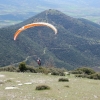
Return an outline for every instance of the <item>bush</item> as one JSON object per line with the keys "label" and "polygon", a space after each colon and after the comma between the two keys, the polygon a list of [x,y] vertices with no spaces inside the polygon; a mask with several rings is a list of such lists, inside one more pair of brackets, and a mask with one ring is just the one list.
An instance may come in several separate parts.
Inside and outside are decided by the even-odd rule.
{"label": "bush", "polygon": [[40,86],[36,86],[36,90],[49,90],[51,88],[49,86],[45,85],[38,85]]}
{"label": "bush", "polygon": [[90,75],[95,73],[96,72],[92,69],[87,67],[81,67],[83,68],[78,68],[77,71],[81,71],[85,74]]}
{"label": "bush", "polygon": [[59,72],[55,71],[50,73],[52,74],[50,75],[59,75]]}
{"label": "bush", "polygon": [[41,73],[48,74],[49,73],[49,69],[45,67],[38,67],[36,70],[37,73]]}
{"label": "bush", "polygon": [[83,72],[79,70],[74,70],[76,71],[71,71],[72,74],[82,74]]}
{"label": "bush", "polygon": [[31,66],[26,66],[26,72],[38,73],[36,71],[36,70],[37,69]]}
{"label": "bush", "polygon": [[84,74],[76,74],[75,77],[80,77],[84,78],[95,79],[100,80],[100,73],[95,73],[90,75]]}
{"label": "bush", "polygon": [[87,67],[83,67],[79,68],[71,72],[73,74],[83,74],[90,75],[95,73],[96,72],[92,69]]}
{"label": "bush", "polygon": [[66,75],[62,72],[60,72],[54,71],[56,72],[52,72],[51,75],[55,75],[64,76]]}
{"label": "bush", "polygon": [[96,79],[100,80],[100,73],[94,73],[96,74],[89,75],[88,78],[92,79]]}
{"label": "bush", "polygon": [[22,61],[19,65],[19,69],[21,72],[25,72],[27,68],[26,69],[26,64],[23,62]]}
{"label": "bush", "polygon": [[69,82],[69,79],[67,78],[59,78],[59,80],[57,81],[62,82]]}
{"label": "bush", "polygon": [[64,86],[68,88],[69,88],[69,85]]}
{"label": "bush", "polygon": [[59,76],[65,76],[65,73],[61,71],[59,71]]}
{"label": "bush", "polygon": [[54,75],[65,76],[65,72],[64,74],[65,70],[64,69],[58,68],[54,68],[50,69],[51,76],[52,75]]}
{"label": "bush", "polygon": [[8,66],[10,67],[2,67],[1,66],[0,71],[6,71],[13,72],[17,72],[17,68],[13,66]]}
{"label": "bush", "polygon": [[76,74],[75,77],[79,77],[86,78],[89,76],[85,74]]}

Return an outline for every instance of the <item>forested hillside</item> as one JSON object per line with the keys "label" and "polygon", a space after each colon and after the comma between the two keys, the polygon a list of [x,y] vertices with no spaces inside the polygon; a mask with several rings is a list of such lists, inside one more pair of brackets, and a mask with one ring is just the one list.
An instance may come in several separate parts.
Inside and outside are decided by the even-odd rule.
{"label": "forested hillside", "polygon": [[[26,63],[31,65],[35,65],[37,57],[40,57],[42,60],[42,65],[51,65],[59,67],[66,67],[67,69],[71,69],[82,66],[87,66],[91,67],[98,66],[100,65],[99,59],[100,61],[100,40],[99,42],[100,36],[100,27],[99,25],[84,19],[78,19],[68,16],[61,12],[57,10],[54,10],[50,9],[40,13],[35,16],[31,17],[31,18],[26,20],[21,23],[0,29],[0,49],[0,66],[5,66],[26,60]],[[46,22],[53,24],[58,30],[58,34],[56,35],[54,35],[54,33],[50,28],[46,27],[36,27],[28,29],[22,32],[18,37],[16,41],[13,40],[14,33],[21,27],[24,25],[35,22],[41,22],[39,21]],[[26,59],[27,57],[27,61]]]}

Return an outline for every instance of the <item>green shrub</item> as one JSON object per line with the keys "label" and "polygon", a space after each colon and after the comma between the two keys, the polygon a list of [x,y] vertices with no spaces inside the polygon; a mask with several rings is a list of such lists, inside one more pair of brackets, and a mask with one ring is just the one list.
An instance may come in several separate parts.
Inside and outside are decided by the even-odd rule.
{"label": "green shrub", "polygon": [[73,71],[70,72],[73,74],[83,74],[90,75],[95,73],[96,72],[92,69],[88,67],[80,67],[82,68],[78,68]]}
{"label": "green shrub", "polygon": [[26,66],[26,72],[38,73],[36,71],[36,70],[37,69],[31,66]]}
{"label": "green shrub", "polygon": [[65,69],[59,68],[52,67],[54,68],[46,67],[41,67],[43,66],[35,68],[37,73],[42,73],[46,74],[51,73],[51,75],[54,75],[65,76],[64,71],[65,73]]}
{"label": "green shrub", "polygon": [[85,74],[90,75],[95,73],[96,72],[92,69],[87,67],[81,67],[83,68],[78,68],[77,71],[82,71],[84,75]]}
{"label": "green shrub", "polygon": [[41,73],[48,74],[49,73],[49,69],[45,67],[39,67],[36,69],[37,73]]}
{"label": "green shrub", "polygon": [[69,82],[69,79],[67,78],[59,78],[59,80],[57,81],[62,82]]}
{"label": "green shrub", "polygon": [[55,68],[43,67],[40,67],[36,68],[36,70],[37,73],[42,73],[46,74],[51,73],[51,75],[54,75],[65,76],[64,71],[65,73],[65,70],[61,68]]}
{"label": "green shrub", "polygon": [[7,67],[2,67],[1,66],[0,71],[6,71],[13,72],[17,72],[17,68],[13,66],[9,66]]}
{"label": "green shrub", "polygon": [[59,71],[57,72],[59,72],[59,76],[65,76],[65,73],[61,70]]}
{"label": "green shrub", "polygon": [[60,72],[54,71],[56,72],[52,72],[51,75],[55,75],[64,76],[66,75],[62,72]]}
{"label": "green shrub", "polygon": [[85,74],[76,74],[75,77],[79,77],[86,78],[89,76]]}
{"label": "green shrub", "polygon": [[80,77],[84,78],[95,79],[100,80],[100,73],[95,73],[90,75],[84,74],[76,74],[75,77]]}
{"label": "green shrub", "polygon": [[26,65],[24,62],[21,62],[19,65],[19,69],[21,72],[25,72],[27,70]]}
{"label": "green shrub", "polygon": [[95,79],[100,80],[100,73],[94,73],[96,74],[89,75],[88,78],[93,79]]}
{"label": "green shrub", "polygon": [[59,75],[59,72],[55,71],[50,73],[52,74],[50,75]]}
{"label": "green shrub", "polygon": [[52,75],[54,75],[65,76],[65,72],[64,74],[65,70],[63,69],[57,68],[54,68],[50,69],[51,76]]}
{"label": "green shrub", "polygon": [[45,85],[38,85],[40,86],[36,86],[36,90],[49,90],[51,88],[49,86]]}
{"label": "green shrub", "polygon": [[64,86],[68,88],[69,88],[69,85]]}
{"label": "green shrub", "polygon": [[79,70],[74,70],[76,71],[71,71],[72,74],[82,74],[83,72]]}

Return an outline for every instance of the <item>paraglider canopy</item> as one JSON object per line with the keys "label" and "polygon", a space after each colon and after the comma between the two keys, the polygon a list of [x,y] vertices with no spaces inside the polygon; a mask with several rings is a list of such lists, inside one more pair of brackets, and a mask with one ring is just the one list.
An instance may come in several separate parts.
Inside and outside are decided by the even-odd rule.
{"label": "paraglider canopy", "polygon": [[46,26],[51,28],[55,33],[56,35],[57,33],[57,28],[56,30],[55,26],[51,25],[53,24],[42,22],[38,22],[34,23],[28,24],[24,26],[23,26],[19,29],[18,29],[14,35],[14,40],[16,40],[16,39],[21,32],[29,28],[37,26]]}

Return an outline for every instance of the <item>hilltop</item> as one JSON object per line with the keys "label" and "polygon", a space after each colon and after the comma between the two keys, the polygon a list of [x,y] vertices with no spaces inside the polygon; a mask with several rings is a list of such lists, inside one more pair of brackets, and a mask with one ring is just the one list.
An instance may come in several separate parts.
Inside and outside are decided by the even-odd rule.
{"label": "hilltop", "polygon": [[[20,62],[25,60],[27,64],[34,65],[36,66],[36,62],[37,57],[40,57],[42,60],[42,64],[45,65],[51,65],[59,67],[64,67],[68,69],[71,69],[82,66],[87,66],[91,67],[98,66],[100,65],[99,59],[100,61],[100,40],[99,42],[100,36],[100,25],[94,23],[90,21],[83,19],[79,19],[68,16],[65,14],[57,10],[55,10],[49,9],[38,14],[18,24],[7,27],[1,28],[0,31],[0,43],[1,41],[0,48],[0,66],[5,66],[10,65],[15,63]],[[38,21],[47,22],[53,24],[58,30],[58,34],[55,36],[52,30],[46,27],[41,27],[37,28],[37,27],[29,29],[26,30],[21,33],[16,41],[13,40],[13,36],[17,29],[18,29],[24,25],[35,22],[40,22]],[[45,54],[44,52],[45,50]]]}

